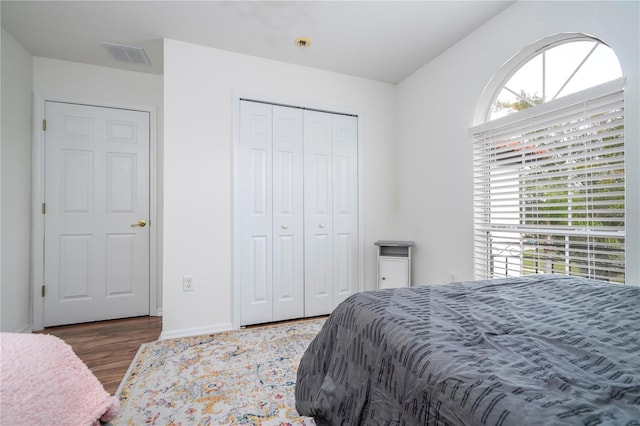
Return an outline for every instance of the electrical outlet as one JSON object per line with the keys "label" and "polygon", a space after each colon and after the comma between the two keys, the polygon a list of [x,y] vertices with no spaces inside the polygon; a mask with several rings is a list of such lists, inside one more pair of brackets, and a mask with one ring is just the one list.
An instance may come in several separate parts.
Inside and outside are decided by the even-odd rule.
{"label": "electrical outlet", "polygon": [[192,276],[188,275],[184,275],[186,276],[183,276],[183,291],[193,291],[194,289],[193,284],[193,280]]}

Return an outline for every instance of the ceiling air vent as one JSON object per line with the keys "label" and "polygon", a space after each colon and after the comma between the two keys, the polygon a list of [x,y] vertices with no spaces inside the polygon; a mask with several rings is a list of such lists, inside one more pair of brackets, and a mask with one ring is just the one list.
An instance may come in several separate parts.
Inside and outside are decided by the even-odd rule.
{"label": "ceiling air vent", "polygon": [[123,62],[151,65],[151,63],[148,58],[143,48],[116,44],[103,42],[101,44],[105,47],[115,60]]}

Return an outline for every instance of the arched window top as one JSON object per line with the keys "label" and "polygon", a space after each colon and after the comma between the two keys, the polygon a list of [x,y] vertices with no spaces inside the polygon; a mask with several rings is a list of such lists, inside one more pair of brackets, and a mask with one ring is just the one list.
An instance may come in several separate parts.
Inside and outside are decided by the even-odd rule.
{"label": "arched window top", "polygon": [[522,52],[505,66],[513,65],[513,60],[523,64],[517,67],[502,80],[505,83],[498,87],[487,113],[486,122],[540,104],[545,103],[582,90],[622,77],[622,71],[617,57],[612,49],[602,42],[594,38],[582,35],[565,36],[564,38],[554,37],[533,52]]}

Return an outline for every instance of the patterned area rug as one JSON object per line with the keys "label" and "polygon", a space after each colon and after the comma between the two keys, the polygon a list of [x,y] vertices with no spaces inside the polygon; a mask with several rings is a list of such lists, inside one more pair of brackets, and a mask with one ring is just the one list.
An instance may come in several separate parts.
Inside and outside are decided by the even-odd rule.
{"label": "patterned area rug", "polygon": [[121,406],[120,415],[111,422],[115,425],[315,425],[314,419],[300,416],[295,409],[294,389],[299,361],[310,342],[325,322],[324,318],[202,336],[165,340],[142,345],[117,392]]}

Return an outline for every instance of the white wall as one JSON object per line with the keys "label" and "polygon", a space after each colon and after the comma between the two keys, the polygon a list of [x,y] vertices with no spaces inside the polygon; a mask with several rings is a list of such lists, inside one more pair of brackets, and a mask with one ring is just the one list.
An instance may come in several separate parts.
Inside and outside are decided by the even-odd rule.
{"label": "white wall", "polygon": [[161,115],[163,103],[163,79],[161,75],[121,70],[113,68],[91,65],[40,57],[34,57],[34,92],[47,100],[53,100],[81,102],[97,105],[154,106],[159,109],[158,114]]}
{"label": "white wall", "polygon": [[1,311],[0,330],[4,332],[21,332],[28,331],[30,327],[30,285],[31,203],[31,173],[30,169],[32,133],[32,56],[8,33],[2,28],[1,43],[1,106],[1,198],[2,210],[1,223],[2,233],[1,284]]}
{"label": "white wall", "polygon": [[[164,278],[163,336],[201,333],[231,327],[232,317],[232,102],[234,90],[287,99],[306,105],[345,108],[361,112],[363,125],[364,205],[365,283],[372,289],[375,285],[375,252],[373,243],[378,239],[392,237],[392,215],[395,196],[395,87],[391,85],[309,68],[287,64],[171,40],[165,40],[164,89],[165,100],[164,185]],[[192,274],[195,291],[186,293],[182,291],[182,276]]]}
{"label": "white wall", "polygon": [[398,126],[401,145],[399,154],[400,228],[397,237],[416,240],[414,268],[414,282],[418,284],[434,284],[449,282],[453,272],[459,280],[473,278],[472,142],[467,132],[473,121],[476,106],[485,86],[497,70],[521,49],[544,37],[563,32],[578,32],[597,37],[612,47],[621,61],[627,80],[625,91],[627,162],[627,282],[640,283],[640,172],[639,39],[638,23],[640,14],[638,2],[517,2],[398,85]]}
{"label": "white wall", "polygon": [[[33,92],[43,100],[62,101],[98,105],[121,107],[148,107],[155,108],[157,115],[156,131],[157,137],[157,150],[156,162],[159,166],[158,175],[158,198],[156,207],[159,214],[158,222],[154,225],[159,233],[158,237],[160,242],[162,235],[161,199],[162,175],[162,140],[163,92],[162,76],[154,74],[135,72],[39,57],[34,57]],[[158,279],[157,298],[156,303],[159,310],[162,306],[161,273],[155,273]],[[158,263],[158,271],[161,267],[161,244],[159,244]],[[31,171],[31,158],[28,164],[21,165]],[[36,111],[42,110],[42,106],[36,105]]]}

